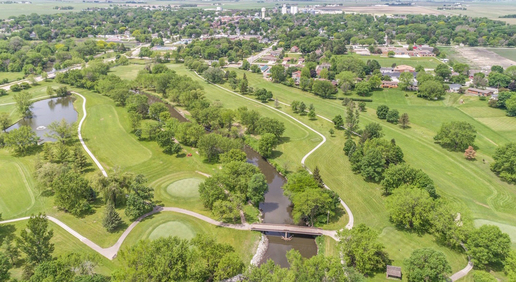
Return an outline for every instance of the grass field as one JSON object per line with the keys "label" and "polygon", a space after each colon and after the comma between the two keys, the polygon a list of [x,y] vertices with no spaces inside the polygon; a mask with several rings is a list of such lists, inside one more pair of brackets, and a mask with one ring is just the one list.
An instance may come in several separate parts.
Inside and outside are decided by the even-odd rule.
{"label": "grass field", "polygon": [[[25,75],[21,72],[0,72],[0,82],[4,80],[3,79],[7,78],[9,82],[10,82],[22,79],[24,76]],[[3,4],[0,4],[0,8],[1,6]]]}
{"label": "grass field", "polygon": [[244,262],[248,263],[251,259],[257,246],[257,242],[260,236],[259,232],[240,231],[231,229],[214,226],[197,219],[185,215],[168,212],[164,212],[152,216],[137,225],[124,242],[122,249],[132,245],[141,239],[156,239],[162,237],[177,236],[184,239],[191,239],[197,234],[209,234],[215,238],[218,242],[232,245],[237,251]]}
{"label": "grass field", "polygon": [[488,50],[492,51],[501,56],[511,60],[516,61],[516,48],[488,48]]}
{"label": "grass field", "polygon": [[113,69],[110,73],[111,73],[120,77],[123,79],[127,79],[128,80],[136,78],[137,75],[140,70],[144,69],[145,65],[143,64],[139,65],[133,64],[129,65],[123,66],[119,66]]}
{"label": "grass field", "polygon": [[431,57],[423,57],[401,58],[391,58],[378,55],[362,56],[354,54],[353,56],[361,59],[366,62],[369,60],[376,60],[383,67],[391,67],[395,63],[398,65],[407,65],[415,67],[421,65],[426,68],[434,69],[438,65],[442,63],[438,59]]}

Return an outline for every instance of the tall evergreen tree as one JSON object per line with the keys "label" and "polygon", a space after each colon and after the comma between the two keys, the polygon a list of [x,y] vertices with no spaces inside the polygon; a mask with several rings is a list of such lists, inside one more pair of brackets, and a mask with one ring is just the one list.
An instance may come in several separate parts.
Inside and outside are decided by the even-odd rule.
{"label": "tall evergreen tree", "polygon": [[324,183],[320,174],[320,170],[319,170],[318,166],[316,166],[313,172],[313,178],[317,181],[318,185],[320,188],[324,188]]}
{"label": "tall evergreen tree", "polygon": [[118,227],[122,224],[122,220],[119,214],[117,213],[115,209],[114,204],[109,201],[106,207],[105,215],[103,221],[103,225],[106,229],[109,232],[113,232]]}

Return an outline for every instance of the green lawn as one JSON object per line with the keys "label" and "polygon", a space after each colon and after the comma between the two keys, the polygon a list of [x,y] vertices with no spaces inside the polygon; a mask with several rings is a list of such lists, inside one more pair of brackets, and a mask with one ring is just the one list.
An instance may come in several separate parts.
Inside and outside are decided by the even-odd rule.
{"label": "green lawn", "polygon": [[152,216],[139,223],[129,235],[123,243],[122,248],[123,249],[134,244],[139,240],[144,239],[156,239],[162,237],[177,236],[184,239],[191,239],[197,234],[207,233],[214,237],[218,242],[232,245],[245,263],[249,263],[254,253],[260,236],[259,232],[242,231],[213,226],[203,221],[193,218],[189,216],[170,212],[163,212]]}
{"label": "green lawn", "polygon": [[9,81],[10,82],[22,79],[24,76],[25,75],[21,72],[0,72],[0,82],[4,80],[3,79],[7,78]]}
{"label": "green lawn", "polygon": [[423,57],[401,58],[391,58],[379,55],[363,56],[353,54],[352,56],[359,58],[366,62],[369,60],[376,60],[383,67],[391,67],[395,63],[398,65],[407,65],[415,67],[421,64],[425,68],[429,68],[434,69],[438,65],[442,63],[438,59],[431,57]]}
{"label": "green lawn", "polygon": [[113,69],[110,73],[118,76],[123,79],[131,80],[135,78],[140,70],[144,69],[145,65],[143,64],[139,65],[131,64],[132,65],[120,66],[113,68]]}

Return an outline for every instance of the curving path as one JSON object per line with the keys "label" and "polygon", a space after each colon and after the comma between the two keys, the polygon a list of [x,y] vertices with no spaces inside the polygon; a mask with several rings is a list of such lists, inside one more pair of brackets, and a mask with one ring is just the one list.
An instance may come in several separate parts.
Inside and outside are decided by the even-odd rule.
{"label": "curving path", "polygon": [[[315,147],[302,158],[301,163],[310,174],[313,173],[305,166],[305,162],[308,157],[319,148],[327,141],[326,137],[322,134],[301,121],[295,118],[295,117],[267,104],[262,103],[259,101],[245,96],[216,84],[210,83],[196,72],[194,72],[198,77],[217,87],[240,97],[269,108],[282,114],[292,119],[306,128],[320,136],[323,140]],[[353,228],[354,222],[354,218],[353,214],[351,210],[343,200],[339,197],[340,202],[348,214],[349,220],[345,228],[349,229]],[[318,115],[320,117],[331,122],[329,119]],[[326,184],[324,188],[331,190]]]}
{"label": "curving path", "polygon": [[79,96],[83,99],[83,103],[82,107],[83,111],[83,116],[78,126],[78,137],[80,142],[85,150],[100,170],[102,173],[104,177],[108,177],[106,170],[105,170],[101,164],[89,149],[86,145],[82,137],[81,131],[83,123],[87,115],[86,107],[86,103],[87,99],[82,95],[76,92],[72,91],[70,92],[72,93]]}

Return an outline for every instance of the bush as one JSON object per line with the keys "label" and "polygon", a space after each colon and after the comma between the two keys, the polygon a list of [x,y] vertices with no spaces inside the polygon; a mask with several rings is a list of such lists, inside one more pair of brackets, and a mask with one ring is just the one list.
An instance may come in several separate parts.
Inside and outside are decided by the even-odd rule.
{"label": "bush", "polygon": [[369,98],[357,98],[353,97],[349,99],[353,100],[351,101],[356,101],[369,102],[373,102],[373,100]]}
{"label": "bush", "polygon": [[376,114],[379,119],[386,119],[389,111],[389,107],[385,105],[382,105],[378,106]]}

